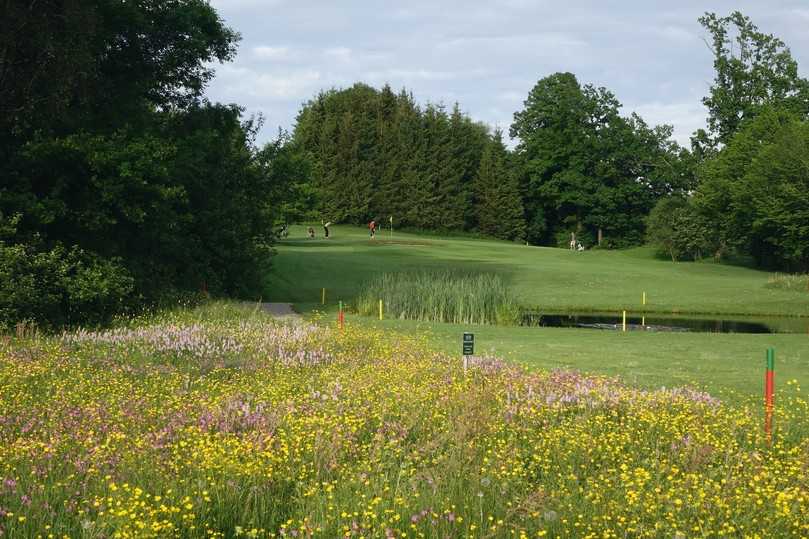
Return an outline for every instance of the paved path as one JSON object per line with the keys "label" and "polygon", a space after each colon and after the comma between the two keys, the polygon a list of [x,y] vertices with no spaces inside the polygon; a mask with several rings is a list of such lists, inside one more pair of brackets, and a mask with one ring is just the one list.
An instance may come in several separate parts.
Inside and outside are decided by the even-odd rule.
{"label": "paved path", "polygon": [[301,316],[292,309],[292,305],[289,303],[261,303],[260,305],[263,310],[269,314],[276,317],[291,317],[298,318]]}

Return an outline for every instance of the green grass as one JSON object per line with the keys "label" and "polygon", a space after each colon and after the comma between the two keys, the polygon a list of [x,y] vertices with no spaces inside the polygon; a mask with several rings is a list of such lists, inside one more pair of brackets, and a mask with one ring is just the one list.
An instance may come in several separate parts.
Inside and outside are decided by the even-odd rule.
{"label": "green grass", "polygon": [[[350,304],[382,274],[390,271],[447,270],[498,273],[521,303],[544,310],[639,311],[642,291],[648,292],[648,311],[690,313],[809,315],[809,293],[772,287],[773,273],[714,263],[677,263],[656,259],[650,250],[572,252],[485,240],[394,235],[392,242],[383,234],[372,243],[361,230],[351,227],[335,227],[333,240],[289,240],[279,245],[279,253],[268,279],[271,301],[291,301],[303,312],[320,309],[321,287],[327,288],[327,311],[340,299]],[[697,385],[719,395],[734,393],[743,398],[762,393],[764,352],[769,345],[777,348],[777,383],[793,379],[809,384],[809,320],[794,318],[776,318],[768,322],[803,334],[767,335],[679,333],[617,333],[609,331],[495,326],[473,326],[393,320],[378,321],[349,313],[348,323],[375,324],[407,332],[429,328],[435,345],[448,353],[459,353],[461,332],[472,329],[477,335],[477,353],[489,351],[536,368],[571,367],[585,371],[619,376],[643,387]],[[293,228],[292,236],[303,236],[303,228]]]}
{"label": "green grass", "polygon": [[796,292],[802,292],[809,293],[809,274],[784,274],[776,273],[769,277],[767,286],[770,288],[788,290]]}
{"label": "green grass", "polygon": [[792,379],[809,386],[809,335],[767,334],[657,333],[599,331],[562,328],[543,328],[433,324],[402,320],[377,320],[349,315],[346,323],[377,327],[408,333],[429,331],[434,346],[446,353],[458,355],[460,361],[462,332],[470,331],[475,334],[477,355],[497,355],[539,369],[573,368],[582,371],[621,377],[625,381],[643,388],[675,387],[687,385],[698,387],[723,398],[735,401],[763,393],[764,370],[766,349],[773,346],[776,350],[776,377],[779,388]]}
{"label": "green grass", "polygon": [[327,288],[327,303],[351,302],[382,273],[427,270],[450,270],[499,274],[514,293],[518,302],[528,307],[550,311],[571,310],[602,311],[640,311],[642,291],[648,292],[647,312],[749,314],[809,316],[809,291],[768,286],[775,274],[743,267],[706,262],[673,262],[656,258],[650,248],[640,248],[622,251],[599,251],[573,252],[562,249],[527,246],[508,242],[462,238],[447,238],[396,233],[391,239],[386,231],[371,242],[362,228],[347,226],[332,226],[333,238],[308,240],[303,226],[291,227],[290,238],[279,243],[277,256],[267,279],[267,299],[294,303],[302,310],[314,309],[320,302],[321,288]]}

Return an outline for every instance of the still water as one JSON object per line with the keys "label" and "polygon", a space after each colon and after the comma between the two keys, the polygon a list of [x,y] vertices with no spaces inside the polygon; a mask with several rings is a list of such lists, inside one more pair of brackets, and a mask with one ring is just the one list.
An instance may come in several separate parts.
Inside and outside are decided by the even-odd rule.
{"label": "still water", "polygon": [[[809,333],[809,318],[789,317],[752,317],[722,316],[714,318],[665,314],[633,315],[627,314],[627,331],[742,333]],[[583,328],[606,330],[622,330],[622,313],[547,313],[525,312],[522,318],[522,326]]]}

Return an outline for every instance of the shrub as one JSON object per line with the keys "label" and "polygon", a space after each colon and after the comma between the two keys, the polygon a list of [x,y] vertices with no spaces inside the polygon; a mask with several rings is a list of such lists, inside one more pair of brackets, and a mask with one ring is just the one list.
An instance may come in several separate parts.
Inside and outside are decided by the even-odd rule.
{"label": "shrub", "polygon": [[133,289],[133,279],[125,269],[115,260],[104,259],[76,247],[68,248],[58,244],[50,249],[42,249],[30,245],[10,244],[0,241],[0,326],[8,327],[19,321],[27,319],[54,326],[82,323],[97,323],[106,321],[126,304]]}
{"label": "shrub", "polygon": [[360,314],[371,315],[377,312],[379,299],[383,300],[385,309],[389,316],[404,319],[438,322],[480,324],[506,324],[516,322],[520,310],[500,275],[482,273],[478,274],[447,271],[423,271],[418,272],[384,274],[371,283],[358,300],[357,308]]}
{"label": "shrub", "polygon": [[647,241],[658,249],[658,254],[671,257],[672,261],[683,260],[700,260],[704,255],[716,253],[718,248],[711,234],[709,225],[705,221],[695,210],[688,199],[677,196],[661,198],[647,218]]}

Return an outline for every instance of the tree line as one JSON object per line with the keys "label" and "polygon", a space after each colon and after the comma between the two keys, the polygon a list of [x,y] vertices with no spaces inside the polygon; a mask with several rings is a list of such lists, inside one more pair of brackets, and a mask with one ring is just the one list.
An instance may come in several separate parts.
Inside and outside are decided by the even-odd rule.
{"label": "tree line", "polygon": [[799,75],[797,63],[784,42],[773,35],[761,32],[751,20],[738,11],[724,18],[709,13],[699,19],[711,37],[710,43],[714,57],[715,79],[703,103],[708,110],[708,129],[698,131],[692,138],[692,154],[697,162],[695,188],[679,196],[662,198],[648,218],[648,239],[674,260],[713,256],[719,259],[742,254],[764,268],[792,271],[809,271],[809,81]]}
{"label": "tree line", "polygon": [[[317,195],[317,212],[329,221],[357,223],[394,218],[398,225],[427,229],[460,230],[482,229],[496,236],[510,239],[522,236],[522,210],[517,181],[505,163],[508,156],[501,139],[491,135],[485,125],[475,122],[461,112],[457,104],[448,112],[443,106],[430,104],[422,108],[405,89],[395,94],[388,85],[378,90],[364,84],[357,84],[348,89],[323,92],[305,105],[298,116],[292,142],[313,159],[312,187]],[[500,221],[492,219],[491,210],[480,204],[484,196],[497,199],[504,218]]]}
{"label": "tree line", "polygon": [[296,171],[307,171],[280,141],[259,149],[254,143],[258,123],[243,117],[239,106],[207,102],[202,92],[213,75],[211,63],[232,60],[239,37],[205,0],[143,0],[136,2],[105,0],[44,1],[35,3],[5,2],[0,27],[0,315],[0,326],[28,318],[53,325],[104,322],[117,313],[193,294],[257,295],[272,252],[273,228],[285,210],[280,201],[290,199]]}
{"label": "tree line", "polygon": [[527,98],[524,111],[517,112],[510,133],[520,141],[514,152],[505,147],[501,131],[493,131],[462,113],[457,103],[448,112],[443,105],[428,104],[421,108],[405,89],[395,94],[388,85],[378,90],[364,84],[320,93],[300,110],[292,140],[298,149],[310,156],[314,164],[311,186],[317,197],[316,213],[333,222],[359,223],[393,217],[399,226],[456,231],[472,231],[499,238],[543,244],[566,244],[571,232],[593,245],[599,232],[611,245],[622,246],[642,242],[645,217],[660,196],[685,189],[690,177],[682,164],[682,149],[670,141],[671,129],[667,126],[651,128],[638,116],[621,117],[617,99],[607,89],[581,85],[571,73],[558,73],[540,80]]}
{"label": "tree line", "polygon": [[735,256],[750,257],[762,267],[801,271],[809,270],[809,176],[806,158],[809,88],[787,46],[775,36],[761,32],[748,17],[737,11],[723,18],[710,12],[699,18],[714,56],[715,80],[703,102],[708,111],[707,128],[694,132],[688,149],[671,140],[672,126],[649,126],[638,114],[622,115],[620,102],[608,89],[581,83],[573,73],[554,73],[539,80],[514,116],[509,132],[517,146],[507,150],[499,133],[469,119],[455,104],[449,112],[441,105],[419,106],[405,89],[395,94],[387,85],[379,90],[363,84],[321,93],[301,108],[291,143],[314,164],[309,189],[314,205],[309,217],[358,224],[392,215],[401,226],[471,232],[541,245],[566,246],[573,235],[586,246],[621,247],[650,243],[675,260]]}

